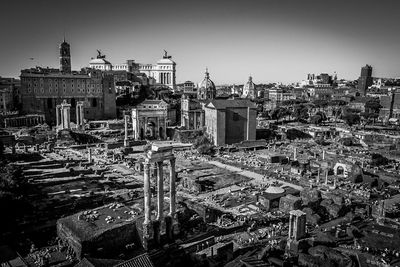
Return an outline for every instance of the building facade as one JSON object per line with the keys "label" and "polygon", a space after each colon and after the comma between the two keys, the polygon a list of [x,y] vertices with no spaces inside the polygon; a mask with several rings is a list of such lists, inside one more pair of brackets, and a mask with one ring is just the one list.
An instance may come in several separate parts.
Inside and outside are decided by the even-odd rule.
{"label": "building facade", "polygon": [[157,83],[153,85],[160,85],[168,87],[173,90],[177,89],[176,88],[176,63],[172,59],[172,57],[168,55],[165,50],[164,57],[155,64],[140,64],[140,62],[138,66],[140,74],[141,73],[147,74],[147,77],[154,79],[155,83]]}
{"label": "building facade", "polygon": [[[43,114],[47,123],[54,124],[56,117],[56,106],[60,104],[65,100],[71,105],[71,117],[74,121],[76,104],[79,100],[85,102],[85,113],[84,115],[86,119],[111,119],[116,117],[116,106],[115,97],[114,78],[112,73],[103,72],[100,70],[91,69],[87,68],[80,71],[70,71],[70,60],[60,60],[60,69],[44,68],[39,67],[27,69],[21,71],[21,93],[22,111],[28,114]],[[65,40],[60,47],[60,59],[66,59],[70,58],[66,51],[69,51],[69,44],[67,47]]]}
{"label": "building facade", "polygon": [[20,94],[20,87],[21,85],[20,80],[13,78],[0,77],[0,112],[4,114],[5,114],[10,111],[17,109],[20,102],[19,96]]}
{"label": "building facade", "polygon": [[145,100],[134,108],[132,110],[132,121],[133,133],[135,140],[154,139],[166,139],[166,132],[168,117],[168,105],[165,101],[161,100]]}
{"label": "building facade", "polygon": [[247,140],[256,140],[256,119],[257,109],[255,104],[249,100],[245,99],[233,99],[229,100],[215,99],[205,106],[205,121],[206,133],[214,145],[219,146],[223,146],[227,144],[232,144]]}
{"label": "building facade", "polygon": [[98,54],[96,58],[92,58],[89,63],[89,67],[97,70],[106,71],[111,71],[113,68],[112,64],[104,58],[106,58],[107,57],[103,54],[102,54],[100,50],[97,50]]}
{"label": "building facade", "polygon": [[188,97],[184,95],[181,100],[181,126],[188,130],[193,130],[202,129],[204,125],[204,111],[202,107],[202,104],[196,99],[191,99]]}

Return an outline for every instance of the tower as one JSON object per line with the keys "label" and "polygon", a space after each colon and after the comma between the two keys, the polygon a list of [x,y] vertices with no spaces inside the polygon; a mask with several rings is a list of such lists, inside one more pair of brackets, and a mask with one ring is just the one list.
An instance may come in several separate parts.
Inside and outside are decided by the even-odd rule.
{"label": "tower", "polygon": [[372,66],[368,65],[367,65],[361,68],[361,74],[358,81],[358,88],[362,94],[364,96],[365,96],[368,88],[370,86],[373,84],[372,71]]}
{"label": "tower", "polygon": [[60,57],[59,55],[60,61],[60,71],[66,73],[70,73],[71,71],[71,64],[70,45],[65,41],[65,37],[63,41],[60,45]]}

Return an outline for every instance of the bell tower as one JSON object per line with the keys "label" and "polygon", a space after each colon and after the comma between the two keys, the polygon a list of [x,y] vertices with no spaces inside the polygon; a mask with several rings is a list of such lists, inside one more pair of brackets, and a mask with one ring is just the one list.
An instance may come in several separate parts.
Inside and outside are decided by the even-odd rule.
{"label": "bell tower", "polygon": [[65,36],[64,39],[62,43],[60,45],[60,57],[59,55],[60,61],[60,71],[66,73],[70,73],[71,71],[71,61],[70,50],[70,46],[65,40]]}

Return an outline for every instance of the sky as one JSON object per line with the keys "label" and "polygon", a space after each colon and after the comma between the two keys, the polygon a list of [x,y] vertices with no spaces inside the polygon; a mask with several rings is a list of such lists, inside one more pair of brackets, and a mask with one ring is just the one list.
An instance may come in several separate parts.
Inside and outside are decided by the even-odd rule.
{"label": "sky", "polygon": [[21,69],[37,66],[58,67],[58,47],[64,35],[71,46],[71,60],[74,71],[87,66],[91,58],[96,56],[96,49],[100,49],[111,63],[124,63],[128,58],[140,63],[156,63],[163,55],[163,49],[167,50],[177,64],[177,83],[189,80],[198,83],[203,79],[206,66],[210,73],[210,78],[217,84],[244,84],[252,75],[254,83],[280,82],[287,83],[300,81],[306,78],[307,73],[338,73],[338,78],[357,79],[362,66],[369,64],[373,66],[373,77],[400,77],[400,1],[396,0],[243,0],[176,0],[144,0],[140,1],[128,0],[1,0],[2,12],[0,19],[0,77],[19,77]]}

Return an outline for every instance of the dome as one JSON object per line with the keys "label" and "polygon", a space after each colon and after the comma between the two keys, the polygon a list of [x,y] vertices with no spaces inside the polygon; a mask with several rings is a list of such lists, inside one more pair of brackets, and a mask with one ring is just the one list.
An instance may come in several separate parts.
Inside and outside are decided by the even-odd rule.
{"label": "dome", "polygon": [[250,75],[248,81],[244,86],[243,89],[243,93],[242,97],[256,98],[256,85],[253,83],[252,78]]}
{"label": "dome", "polygon": [[206,68],[205,77],[201,83],[199,84],[198,95],[198,99],[204,100],[209,99],[214,99],[216,96],[216,90],[214,82],[209,78],[208,68],[207,70]]}
{"label": "dome", "polygon": [[281,194],[285,192],[285,190],[283,188],[274,186],[269,186],[265,191],[265,193],[274,194]]}

